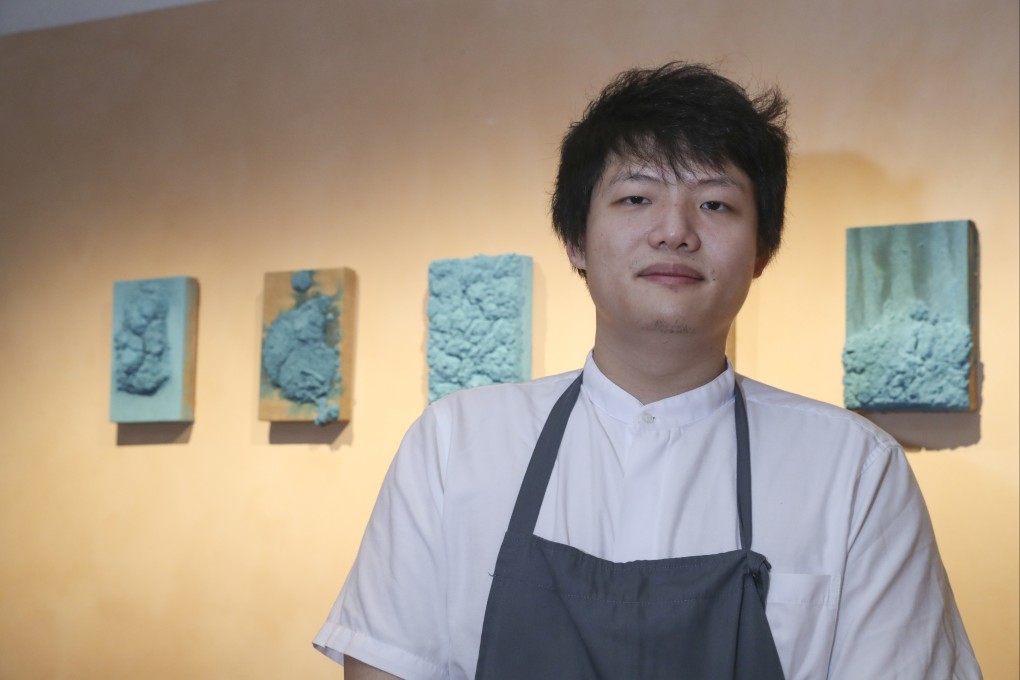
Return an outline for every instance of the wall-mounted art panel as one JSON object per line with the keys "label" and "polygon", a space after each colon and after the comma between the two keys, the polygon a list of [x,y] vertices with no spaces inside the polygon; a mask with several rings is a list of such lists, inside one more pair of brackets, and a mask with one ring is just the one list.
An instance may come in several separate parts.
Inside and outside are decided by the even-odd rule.
{"label": "wall-mounted art panel", "polygon": [[274,422],[312,422],[321,425],[334,421],[348,422],[351,417],[353,354],[355,323],[356,279],[353,271],[345,268],[269,273],[265,275],[264,286],[259,419]]}
{"label": "wall-mounted art panel", "polygon": [[965,411],[977,408],[976,369],[977,235],[973,222],[957,221],[856,228],[847,230],[847,283],[846,342],[843,354],[844,372],[844,398],[847,408],[863,411]]}
{"label": "wall-mounted art panel", "polygon": [[428,331],[429,402],[461,388],[497,383],[518,382],[531,378],[532,286],[532,258],[522,255],[508,254],[493,256],[479,255],[471,258],[438,260],[431,263],[429,269]]}
{"label": "wall-mounted art panel", "polygon": [[114,283],[112,360],[110,403],[110,421],[120,423],[167,422],[189,422],[194,419],[196,350],[198,303],[198,281],[189,277],[121,281]]}

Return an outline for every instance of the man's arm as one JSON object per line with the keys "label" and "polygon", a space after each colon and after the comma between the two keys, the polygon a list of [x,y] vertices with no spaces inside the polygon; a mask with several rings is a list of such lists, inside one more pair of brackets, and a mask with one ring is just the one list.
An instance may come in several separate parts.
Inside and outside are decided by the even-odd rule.
{"label": "man's arm", "polygon": [[336,601],[314,641],[315,648],[335,661],[349,660],[345,677],[357,679],[416,678],[436,680],[446,677],[446,660],[449,656],[446,628],[445,568],[442,516],[446,440],[439,432],[434,410],[430,408],[409,428],[385,478],[363,538],[357,558]]}
{"label": "man's arm", "polygon": [[398,676],[392,675],[377,668],[368,665],[350,656],[344,655],[344,676],[345,680],[399,680]]}
{"label": "man's arm", "polygon": [[860,678],[938,679],[975,680],[981,677],[939,556],[927,509],[905,456],[899,448],[891,448],[874,458],[858,479],[855,515],[845,572],[829,675],[829,680],[856,680]]}

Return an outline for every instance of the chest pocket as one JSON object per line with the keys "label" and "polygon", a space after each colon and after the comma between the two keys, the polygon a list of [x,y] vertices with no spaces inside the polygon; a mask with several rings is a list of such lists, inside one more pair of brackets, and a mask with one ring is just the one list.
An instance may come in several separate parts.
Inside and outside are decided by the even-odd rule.
{"label": "chest pocket", "polygon": [[833,642],[840,595],[840,579],[833,575],[783,573],[771,571],[766,613],[781,660],[787,680],[796,680],[826,677],[830,653]]}

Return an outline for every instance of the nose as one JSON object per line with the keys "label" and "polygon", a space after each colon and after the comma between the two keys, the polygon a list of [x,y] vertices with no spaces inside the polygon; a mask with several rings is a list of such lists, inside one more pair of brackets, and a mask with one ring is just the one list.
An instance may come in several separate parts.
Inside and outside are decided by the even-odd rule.
{"label": "nose", "polygon": [[649,242],[652,247],[658,249],[695,251],[700,248],[700,240],[696,227],[696,213],[684,201],[666,204],[649,232]]}

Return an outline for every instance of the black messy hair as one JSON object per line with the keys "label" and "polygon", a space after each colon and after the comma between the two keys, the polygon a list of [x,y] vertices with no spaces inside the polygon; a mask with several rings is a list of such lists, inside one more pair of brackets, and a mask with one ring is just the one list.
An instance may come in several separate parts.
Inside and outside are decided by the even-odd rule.
{"label": "black messy hair", "polygon": [[753,182],[758,219],[758,258],[767,263],[779,248],[784,220],[789,154],[785,129],[787,102],[778,88],[770,88],[752,99],[741,86],[701,64],[670,62],[656,69],[630,69],[617,76],[588,107],[581,119],[571,125],[561,144],[561,157],[552,204],[552,224],[566,246],[583,250],[592,195],[612,157],[635,160],[668,169],[677,175],[696,169],[718,170],[729,161],[744,171]]}

